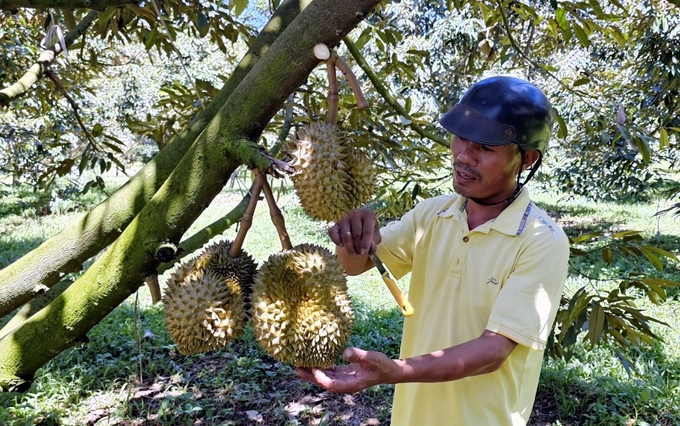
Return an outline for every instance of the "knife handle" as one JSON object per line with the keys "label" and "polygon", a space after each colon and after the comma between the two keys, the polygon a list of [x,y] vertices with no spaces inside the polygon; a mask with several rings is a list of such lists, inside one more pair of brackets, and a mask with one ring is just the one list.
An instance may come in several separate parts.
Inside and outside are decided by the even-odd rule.
{"label": "knife handle", "polygon": [[406,297],[401,291],[395,282],[389,277],[388,273],[382,274],[382,278],[385,283],[392,294],[394,298],[400,307],[403,315],[407,317],[412,315],[414,311],[412,306]]}

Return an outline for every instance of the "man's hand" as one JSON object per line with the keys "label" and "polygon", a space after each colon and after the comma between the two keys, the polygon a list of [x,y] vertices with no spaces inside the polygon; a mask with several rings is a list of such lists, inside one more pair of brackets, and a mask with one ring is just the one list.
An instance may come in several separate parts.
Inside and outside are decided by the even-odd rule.
{"label": "man's hand", "polygon": [[333,226],[329,229],[328,234],[331,239],[336,245],[344,248],[349,255],[366,255],[380,243],[381,239],[378,222],[375,215],[371,210],[363,209],[358,209],[349,212],[346,217],[340,220]]}
{"label": "man's hand", "polygon": [[333,393],[352,393],[357,392],[377,384],[386,383],[393,383],[398,368],[395,362],[382,353],[373,351],[367,351],[357,348],[346,348],[343,353],[343,357],[350,365],[334,366],[325,370],[297,368],[296,372],[303,379],[320,386]]}

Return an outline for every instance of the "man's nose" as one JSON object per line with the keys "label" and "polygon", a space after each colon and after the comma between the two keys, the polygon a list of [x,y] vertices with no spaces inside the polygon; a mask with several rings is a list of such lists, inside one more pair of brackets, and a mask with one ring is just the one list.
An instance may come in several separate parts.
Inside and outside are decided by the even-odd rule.
{"label": "man's nose", "polygon": [[466,164],[474,164],[476,156],[474,155],[472,144],[468,144],[466,143],[458,153],[455,160]]}

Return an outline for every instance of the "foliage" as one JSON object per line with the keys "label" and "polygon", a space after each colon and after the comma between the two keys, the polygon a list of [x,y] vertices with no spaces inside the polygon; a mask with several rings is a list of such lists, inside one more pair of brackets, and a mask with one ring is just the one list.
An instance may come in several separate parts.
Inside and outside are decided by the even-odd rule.
{"label": "foliage", "polygon": [[[148,291],[144,288],[121,305],[88,334],[89,343],[63,353],[39,371],[33,386],[26,394],[0,394],[0,424],[83,424],[92,419],[119,425],[137,422],[172,425],[210,421],[228,424],[253,424],[246,418],[261,416],[263,424],[306,424],[325,419],[330,424],[350,424],[371,419],[388,422],[393,386],[383,386],[355,395],[330,395],[299,380],[290,367],[275,362],[260,350],[250,334],[218,352],[183,357],[177,353],[164,327],[161,307],[151,304]],[[623,349],[607,339],[594,349],[588,341],[576,346],[570,361],[547,359],[542,372],[538,397],[531,425],[584,424],[620,424],[630,421],[675,425],[680,419],[678,386],[680,378],[680,334],[677,329],[652,323],[651,327],[666,343]],[[357,319],[350,344],[367,349],[380,350],[397,358],[403,318],[377,273],[369,273],[349,280],[350,291],[357,310]],[[625,206],[579,203],[559,204],[552,198],[542,197],[540,203],[555,213],[570,235],[579,235],[596,218],[618,228],[625,227],[640,228],[643,236],[655,233],[648,219],[655,206],[648,205],[626,217],[619,213]],[[44,227],[51,228],[41,233],[42,239],[54,232],[53,226],[67,226],[69,217],[79,213],[23,219],[20,212],[6,211],[0,226],[14,226],[0,248],[4,254],[8,246],[21,247],[36,238],[28,230]],[[292,193],[280,196],[279,201],[294,243],[307,242],[327,246],[326,226],[312,220],[302,212]],[[270,237],[274,231],[267,208],[258,208],[245,247],[260,263],[279,248],[277,240]],[[679,320],[678,293],[669,293],[667,302],[657,306],[649,300],[641,300],[638,307],[648,309],[646,313],[672,325]],[[197,228],[212,221],[239,199],[242,189],[235,188],[225,191],[195,224]],[[662,225],[665,244],[674,245],[680,238],[680,228],[665,219]],[[622,261],[620,271],[635,271],[634,265]],[[582,284],[574,276],[567,285],[574,290]],[[630,373],[619,360],[617,352],[629,360]],[[237,230],[229,229],[221,238],[233,238]],[[601,271],[603,260],[586,272]],[[589,262],[582,262],[576,267],[587,268]],[[2,205],[12,206],[9,200]]]}
{"label": "foliage", "polygon": [[[585,196],[595,200],[645,200],[676,197],[680,146],[677,102],[680,22],[673,6],[665,2],[546,2],[534,4],[497,0],[415,2],[386,2],[346,39],[355,41],[359,56],[340,45],[336,49],[357,70],[371,108],[360,112],[345,80],[341,78],[339,124],[371,157],[380,175],[381,188],[371,206],[386,220],[400,216],[420,199],[442,193],[450,162],[443,132],[435,124],[439,114],[453,105],[466,87],[484,74],[511,73],[531,79],[548,90],[556,111],[556,139],[538,181],[571,196]],[[4,110],[0,133],[6,146],[0,165],[13,184],[24,181],[37,188],[48,187],[59,177],[70,177],[97,169],[75,185],[83,190],[105,183],[101,176],[115,168],[124,169],[132,148],[153,142],[162,150],[171,136],[187,127],[225,79],[255,29],[246,12],[249,2],[192,3],[160,1],[103,10],[89,33],[69,48],[69,63],[62,54],[50,68],[59,79],[46,79]],[[629,229],[613,232],[603,228],[572,236],[572,269],[584,282],[563,300],[550,351],[555,357],[573,358],[580,338],[595,344],[641,345],[659,337],[652,328],[657,319],[642,312],[639,299],[662,303],[677,283],[664,273],[678,261],[673,247],[664,247]],[[23,10],[0,16],[1,79],[15,82],[34,60],[44,31],[55,23],[69,30],[86,14],[86,10]],[[290,130],[325,118],[327,81],[319,69],[300,87],[280,114],[272,120],[260,143],[274,151]],[[603,267],[601,276],[582,275],[583,265]],[[605,280],[611,285],[601,288],[591,282]],[[677,202],[664,210],[679,213]]]}

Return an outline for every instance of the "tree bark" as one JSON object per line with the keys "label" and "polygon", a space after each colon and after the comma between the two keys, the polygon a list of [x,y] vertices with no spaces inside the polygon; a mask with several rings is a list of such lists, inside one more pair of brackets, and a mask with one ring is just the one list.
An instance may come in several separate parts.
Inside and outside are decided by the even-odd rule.
{"label": "tree bark", "polygon": [[140,0],[18,0],[0,0],[0,10],[16,10],[20,8],[25,8],[46,9],[50,8],[55,9],[76,9],[74,8],[87,9],[102,10],[108,7],[120,7],[132,4],[139,4]]}
{"label": "tree bark", "polygon": [[309,5],[277,39],[243,80],[181,160],[171,175],[104,255],[61,295],[19,327],[0,340],[0,385],[4,389],[25,390],[36,370],[65,349],[82,340],[87,332],[138,288],[148,272],[157,268],[154,250],[162,241],[176,242],[222,188],[231,173],[242,162],[266,170],[270,163],[250,140],[255,140],[288,96],[303,83],[318,62],[313,53],[313,46],[320,42],[333,47],[377,4],[379,0],[345,0],[340,8],[335,0],[316,0]]}
{"label": "tree bark", "polygon": [[172,138],[166,147],[160,152],[121,188],[95,208],[32,251],[0,271],[0,317],[5,316],[59,281],[68,273],[80,270],[84,262],[112,243],[161,186],[185,153],[252,68],[257,64],[261,56],[301,11],[303,2],[299,0],[284,1],[255,40],[228,80],[216,96],[198,116],[187,131]]}

